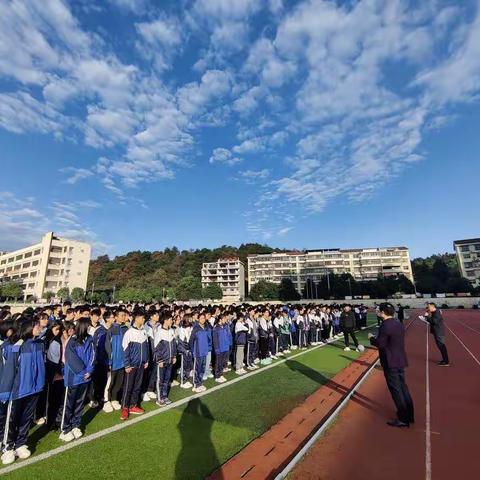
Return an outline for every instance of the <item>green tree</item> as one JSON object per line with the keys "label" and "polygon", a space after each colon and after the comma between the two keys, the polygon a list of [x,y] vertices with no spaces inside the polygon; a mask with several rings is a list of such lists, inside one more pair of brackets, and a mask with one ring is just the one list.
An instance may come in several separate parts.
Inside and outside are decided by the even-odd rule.
{"label": "green tree", "polygon": [[22,296],[23,292],[22,287],[19,283],[15,282],[9,282],[4,284],[1,288],[1,295],[7,299],[17,300],[18,298]]}
{"label": "green tree", "polygon": [[52,291],[45,291],[43,295],[43,296],[48,302],[52,301],[50,300],[55,297],[55,293]]}
{"label": "green tree", "polygon": [[68,287],[63,287],[58,290],[56,295],[57,297],[63,299],[61,300],[65,300],[69,299],[70,294],[69,289]]}
{"label": "green tree", "polygon": [[212,284],[208,284],[205,288],[203,288],[202,294],[202,298],[205,299],[219,299],[219,300],[223,298],[223,292],[219,284],[217,283],[210,283]]}
{"label": "green tree", "polygon": [[250,296],[253,301],[279,300],[279,286],[276,284],[265,280],[261,280],[254,284],[250,290]]}
{"label": "green tree", "polygon": [[295,301],[300,300],[301,296],[296,289],[291,279],[285,278],[281,280],[280,285],[278,289],[278,296],[280,300],[285,301]]}
{"label": "green tree", "polygon": [[176,299],[184,301],[191,300],[202,299],[202,288],[200,279],[193,276],[186,276],[179,281],[175,287],[175,295]]}
{"label": "green tree", "polygon": [[85,296],[85,292],[82,288],[78,287],[76,287],[72,289],[71,294],[71,298],[73,302],[80,302],[84,300]]}

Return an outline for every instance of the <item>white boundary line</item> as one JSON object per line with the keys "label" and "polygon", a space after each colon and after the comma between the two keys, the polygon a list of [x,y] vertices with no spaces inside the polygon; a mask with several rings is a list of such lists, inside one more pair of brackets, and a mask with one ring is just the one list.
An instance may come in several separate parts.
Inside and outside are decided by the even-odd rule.
{"label": "white boundary line", "polygon": [[457,336],[446,324],[447,328],[458,341],[470,355],[479,366],[480,366],[480,362],[478,359],[468,348],[458,336]]}
{"label": "white boundary line", "polygon": [[[287,361],[331,344],[337,342],[342,341],[342,339],[333,339],[321,345],[313,347],[271,364],[233,379],[223,384],[217,385],[208,389],[204,392],[189,396],[175,402],[165,407],[159,408],[127,421],[99,431],[89,435],[84,436],[79,439],[30,458],[0,469],[0,476],[47,459],[74,448],[123,429],[182,405],[183,405],[194,399],[202,397],[243,380],[254,375],[259,374],[284,363]],[[376,328],[378,325],[370,325],[365,329]]]}
{"label": "white boundary line", "polygon": [[360,380],[352,389],[337,407],[303,447],[292,459],[288,464],[275,478],[275,480],[283,480],[297,464],[328,427],[340,412],[346,405],[350,399],[356,392],[358,389],[367,378],[371,372],[379,363],[379,359],[377,359],[365,372]]}
{"label": "white boundary line", "polygon": [[461,324],[472,331],[478,334],[480,334],[480,331],[477,330],[464,323],[456,318],[454,318],[449,321],[453,320]]}
{"label": "white boundary line", "polygon": [[431,454],[431,419],[430,396],[430,387],[429,364],[429,334],[430,336],[428,325],[426,329],[426,385],[425,389],[426,393],[426,409],[425,432],[425,480],[431,480],[432,465]]}

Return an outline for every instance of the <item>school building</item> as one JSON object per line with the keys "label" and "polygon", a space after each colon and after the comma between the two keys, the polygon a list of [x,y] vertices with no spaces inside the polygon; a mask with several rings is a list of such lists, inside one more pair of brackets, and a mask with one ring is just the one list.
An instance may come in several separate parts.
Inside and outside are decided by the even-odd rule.
{"label": "school building", "polygon": [[53,232],[48,232],[43,237],[40,243],[11,252],[0,252],[0,282],[18,281],[22,286],[25,300],[32,298],[38,299],[43,298],[44,293],[48,291],[56,292],[63,287],[67,287],[71,290],[77,287],[86,289],[89,268],[91,248],[87,243],[56,237]]}
{"label": "school building", "polygon": [[480,238],[474,239],[456,240],[453,244],[462,276],[471,282],[474,287],[480,286]]}
{"label": "school building", "polygon": [[248,273],[249,289],[260,280],[265,280],[279,284],[284,277],[292,280],[298,292],[302,292],[305,284],[309,280],[316,282],[329,273],[341,274],[349,272],[357,281],[374,280],[381,276],[396,276],[402,273],[413,282],[413,276],[408,247],[381,247],[379,248],[351,249],[334,249],[312,250],[300,252],[279,253],[248,255]]}
{"label": "school building", "polygon": [[238,257],[219,258],[217,262],[207,263],[203,263],[202,270],[202,287],[205,287],[209,284],[216,283],[221,287],[223,294],[223,300],[235,302],[244,299],[245,295],[245,267]]}

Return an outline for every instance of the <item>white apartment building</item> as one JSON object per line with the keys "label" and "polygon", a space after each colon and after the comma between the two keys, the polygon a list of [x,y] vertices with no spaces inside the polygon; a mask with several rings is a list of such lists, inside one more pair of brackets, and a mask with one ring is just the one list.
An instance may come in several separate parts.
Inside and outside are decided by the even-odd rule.
{"label": "white apartment building", "polygon": [[228,301],[236,301],[243,300],[245,296],[245,268],[243,263],[237,258],[220,258],[217,262],[209,263],[203,263],[202,270],[202,287],[206,287],[208,284],[217,283],[221,287],[223,294],[223,300]]}
{"label": "white apartment building", "polygon": [[44,293],[48,291],[56,292],[63,287],[68,287],[71,292],[73,288],[79,287],[86,290],[91,250],[90,244],[56,237],[52,231],[44,235],[40,243],[11,252],[0,252],[0,282],[19,281],[24,291],[24,299],[34,298],[38,299],[42,298]]}
{"label": "white apartment building", "polygon": [[291,279],[298,291],[302,291],[307,280],[318,281],[328,273],[342,274],[349,273],[357,280],[374,280],[381,276],[389,276],[403,274],[413,282],[413,277],[408,248],[404,247],[384,247],[380,248],[352,249],[336,249],[312,250],[301,252],[277,253],[252,255],[248,256],[248,271],[249,289],[261,279],[279,284],[283,278]]}
{"label": "white apartment building", "polygon": [[453,244],[462,276],[470,281],[474,287],[480,286],[480,238],[475,239],[457,240]]}

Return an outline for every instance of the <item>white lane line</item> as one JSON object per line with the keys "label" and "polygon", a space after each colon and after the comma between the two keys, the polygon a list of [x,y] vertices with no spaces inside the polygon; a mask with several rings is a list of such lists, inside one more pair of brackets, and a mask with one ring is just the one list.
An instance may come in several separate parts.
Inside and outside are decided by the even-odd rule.
{"label": "white lane line", "polygon": [[453,320],[460,323],[461,324],[472,331],[478,334],[480,334],[480,331],[477,330],[464,323],[456,318],[453,319]]}
{"label": "white lane line", "polygon": [[[86,435],[79,439],[51,450],[22,461],[0,469],[0,476],[47,459],[62,453],[78,446],[85,444],[143,421],[177,407],[185,404],[194,399],[199,398],[234,384],[254,375],[259,374],[284,363],[287,361],[326,346],[333,343],[343,341],[340,339],[328,340],[328,343],[310,348],[304,351],[295,354],[285,359],[276,362],[264,367],[233,379],[223,384],[214,386],[203,392],[186,397],[167,406],[154,410],[132,419],[124,423],[120,423],[108,428],[89,435]],[[370,325],[366,329],[376,328],[376,325]]]}
{"label": "white lane line", "polygon": [[478,359],[468,348],[458,336],[446,325],[447,328],[458,341],[470,355],[476,363],[480,366],[480,362]]}
{"label": "white lane line", "polygon": [[429,329],[427,326],[426,331],[426,416],[425,439],[425,480],[431,480],[432,461],[431,458],[431,419],[430,396],[430,388],[429,365]]}

